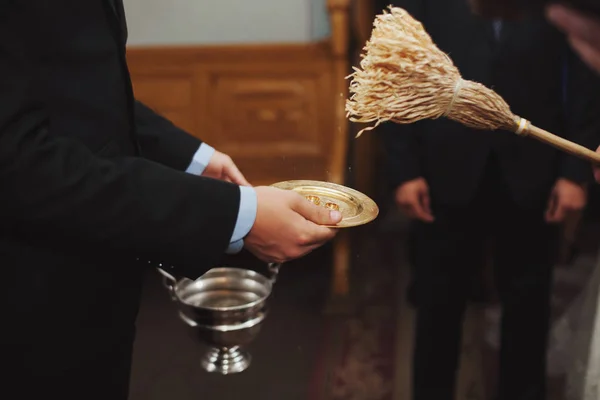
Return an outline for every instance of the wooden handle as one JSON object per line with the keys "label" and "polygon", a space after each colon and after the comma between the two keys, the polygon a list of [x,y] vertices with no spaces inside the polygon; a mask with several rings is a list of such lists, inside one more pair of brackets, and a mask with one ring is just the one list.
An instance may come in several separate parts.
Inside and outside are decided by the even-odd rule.
{"label": "wooden handle", "polygon": [[527,128],[525,128],[522,134],[524,136],[530,136],[542,142],[550,145],[560,150],[595,164],[600,165],[600,153],[597,153],[585,147],[563,138],[553,134],[535,126],[528,124]]}

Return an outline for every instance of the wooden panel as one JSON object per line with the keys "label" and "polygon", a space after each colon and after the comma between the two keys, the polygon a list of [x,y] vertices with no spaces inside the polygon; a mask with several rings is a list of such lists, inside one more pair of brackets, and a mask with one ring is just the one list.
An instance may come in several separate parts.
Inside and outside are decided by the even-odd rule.
{"label": "wooden panel", "polygon": [[264,47],[238,46],[239,57],[232,57],[233,49],[197,47],[175,50],[156,48],[132,49],[128,56],[136,97],[180,126],[233,158],[244,173],[255,184],[262,183],[266,184],[289,179],[326,179],[334,137],[333,128],[332,59],[323,49],[322,43],[311,46],[302,45],[276,46],[269,52]]}
{"label": "wooden panel", "polygon": [[268,148],[288,148],[315,154],[319,153],[319,136],[317,119],[311,117],[315,116],[317,103],[315,79],[274,78],[258,74],[247,76],[237,76],[233,74],[220,74],[218,72],[210,77],[211,81],[208,91],[218,94],[209,107],[208,114],[215,118],[217,127],[216,137],[227,144],[231,151],[246,153]]}
{"label": "wooden panel", "polygon": [[172,71],[156,70],[149,68],[142,70],[134,70],[135,77],[132,81],[135,95],[137,99],[145,103],[183,129],[193,132],[197,129],[196,122],[194,117],[193,90],[194,81],[192,73],[182,74],[173,74]]}
{"label": "wooden panel", "polygon": [[326,104],[329,93],[328,87],[329,77],[328,63],[307,60],[300,69],[297,64],[281,63],[249,63],[245,65],[213,65],[202,69],[200,73],[205,79],[201,84],[204,88],[206,110],[202,113],[207,116],[206,123],[209,140],[218,148],[232,156],[248,174],[256,179],[270,179],[274,181],[303,178],[323,179],[332,136],[326,131],[330,125],[331,105]]}
{"label": "wooden panel", "polygon": [[136,80],[134,89],[137,97],[141,99],[152,101],[155,106],[162,109],[179,109],[191,106],[191,96],[192,84],[191,77],[165,77],[156,76],[144,79]]}

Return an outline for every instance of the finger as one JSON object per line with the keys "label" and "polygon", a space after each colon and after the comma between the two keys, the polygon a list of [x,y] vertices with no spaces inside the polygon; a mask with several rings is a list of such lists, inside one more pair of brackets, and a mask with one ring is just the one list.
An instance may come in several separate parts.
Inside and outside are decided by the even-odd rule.
{"label": "finger", "polygon": [[557,208],[557,201],[556,194],[552,193],[549,199],[547,207],[545,214],[545,218],[547,222],[554,222]]}
{"label": "finger", "polygon": [[410,218],[416,218],[416,214],[415,205],[419,203],[419,199],[417,194],[412,194],[412,192],[409,196],[405,195],[397,198],[397,203],[401,210]]}
{"label": "finger", "polygon": [[555,221],[554,214],[554,210],[548,209],[547,209],[545,213],[544,218],[547,223],[554,223]]}
{"label": "finger", "polygon": [[[593,170],[595,181],[598,183],[600,183],[600,165],[597,164],[593,166]],[[600,153],[600,145],[596,150],[597,153]]]}
{"label": "finger", "polygon": [[329,228],[323,227],[308,221],[305,222],[309,225],[306,230],[306,235],[301,245],[308,251],[312,251],[317,248],[321,246],[331,240],[336,236],[340,229]]}
{"label": "finger", "polygon": [[427,213],[431,214],[430,201],[430,197],[428,193],[424,193],[421,197],[421,204],[423,208]]}
{"label": "finger", "polygon": [[239,185],[244,186],[251,186],[244,176],[233,162],[234,161],[230,161],[225,167],[225,174],[228,179],[232,182]]}
{"label": "finger", "polygon": [[421,195],[421,207],[424,219],[424,221],[428,222],[432,222],[434,219],[431,209],[430,204],[430,197],[427,191]]}
{"label": "finger", "polygon": [[558,210],[548,210],[546,213],[545,218],[546,222],[550,224],[558,223],[560,220],[559,213],[558,215]]}
{"label": "finger", "polygon": [[560,205],[558,206],[557,206],[556,210],[553,216],[552,222],[557,223],[564,221],[565,218],[567,213],[567,209]]}
{"label": "finger", "polygon": [[414,209],[415,214],[416,218],[422,221],[427,222],[432,222],[434,217],[430,214],[419,204],[419,205],[415,206]]}
{"label": "finger", "polygon": [[546,221],[550,223],[557,223],[562,222],[565,218],[567,214],[567,208],[557,202],[555,206],[553,208],[549,208],[546,214]]}
{"label": "finger", "polygon": [[600,25],[598,19],[586,15],[562,5],[555,4],[548,7],[547,12],[547,18],[551,21],[560,29],[564,31],[568,34],[591,43],[595,43],[600,35]]}
{"label": "finger", "polygon": [[[583,61],[596,70],[600,70],[600,49],[591,45],[587,42],[576,37],[570,36],[569,41],[574,49],[575,49]],[[600,40],[600,35],[597,39]]]}
{"label": "finger", "polygon": [[408,204],[410,207],[410,211],[413,218],[426,222],[431,222],[433,218],[431,214],[427,210],[427,205],[429,201],[428,198],[429,197],[425,192],[418,195]]}
{"label": "finger", "polygon": [[433,216],[430,214],[428,214],[418,202],[407,204],[402,207],[402,209],[408,218],[421,220],[426,222],[430,222],[433,220]]}
{"label": "finger", "polygon": [[316,246],[313,248],[306,248],[306,250],[298,254],[293,257],[289,257],[286,261],[287,262],[292,261],[296,259],[302,258],[306,256],[320,246]]}
{"label": "finger", "polygon": [[336,225],[341,221],[342,215],[339,211],[331,210],[327,208],[315,205],[300,195],[295,193],[297,197],[291,204],[292,209],[301,215],[307,220],[319,225]]}

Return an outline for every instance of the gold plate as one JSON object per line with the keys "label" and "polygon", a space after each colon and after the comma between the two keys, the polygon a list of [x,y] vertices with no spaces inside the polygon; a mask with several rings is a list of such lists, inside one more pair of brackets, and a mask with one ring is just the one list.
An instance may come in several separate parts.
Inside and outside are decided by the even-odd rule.
{"label": "gold plate", "polygon": [[307,198],[307,200],[324,207],[340,211],[343,217],[339,224],[328,227],[341,228],[353,227],[366,224],[374,220],[378,215],[379,209],[376,203],[370,198],[364,194],[356,190],[340,185],[328,182],[307,180],[292,180],[272,184],[271,186],[286,190],[293,190]]}

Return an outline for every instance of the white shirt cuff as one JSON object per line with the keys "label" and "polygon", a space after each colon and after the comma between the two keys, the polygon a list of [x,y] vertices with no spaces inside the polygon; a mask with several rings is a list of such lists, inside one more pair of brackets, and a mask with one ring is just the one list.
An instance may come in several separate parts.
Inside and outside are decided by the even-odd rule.
{"label": "white shirt cuff", "polygon": [[255,222],[257,210],[257,198],[255,190],[252,187],[240,186],[240,205],[236,224],[230,241],[230,245],[226,252],[229,254],[234,254],[239,252],[244,247],[243,239],[251,230]]}
{"label": "white shirt cuff", "polygon": [[216,150],[206,143],[202,143],[194,155],[190,164],[185,172],[195,175],[200,176],[204,171],[208,165],[212,156]]}

